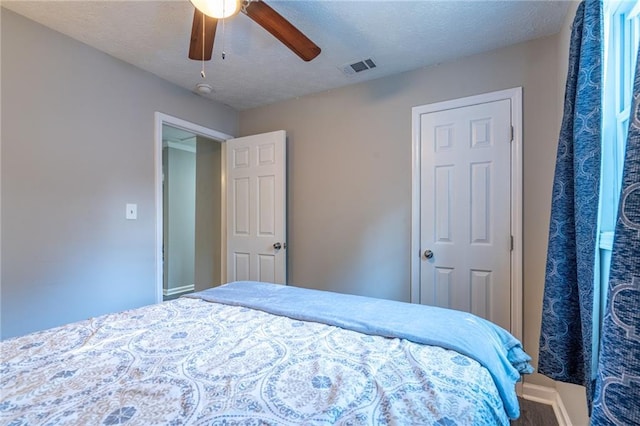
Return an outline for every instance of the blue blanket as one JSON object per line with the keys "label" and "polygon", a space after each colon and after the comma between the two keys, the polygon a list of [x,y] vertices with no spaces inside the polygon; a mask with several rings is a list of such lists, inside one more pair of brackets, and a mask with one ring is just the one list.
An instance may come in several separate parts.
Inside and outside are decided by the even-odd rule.
{"label": "blue blanket", "polygon": [[534,368],[528,363],[531,359],[523,350],[520,342],[507,331],[488,321],[468,313],[436,307],[315,290],[257,282],[232,282],[188,296],[213,302],[246,307],[299,320],[323,323],[367,334],[403,339],[422,344],[438,346],[453,350],[472,358],[488,369],[502,398],[507,415],[511,418],[519,417],[519,406],[515,390],[515,384],[522,374],[532,373]]}

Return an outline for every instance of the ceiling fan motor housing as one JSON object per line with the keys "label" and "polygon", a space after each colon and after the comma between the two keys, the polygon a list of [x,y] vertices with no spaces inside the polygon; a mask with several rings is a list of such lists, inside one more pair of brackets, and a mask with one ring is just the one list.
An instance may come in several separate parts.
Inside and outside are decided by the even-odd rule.
{"label": "ceiling fan motor housing", "polygon": [[[243,0],[240,10],[255,22],[261,26],[302,59],[307,62],[321,54],[321,49],[312,41],[285,18],[262,0]],[[237,12],[239,4],[237,0],[190,0],[195,7],[189,51],[189,58],[195,60],[210,60],[212,56],[213,46],[218,19],[207,15],[209,13],[200,8],[201,3],[225,2],[234,1],[234,13]]]}

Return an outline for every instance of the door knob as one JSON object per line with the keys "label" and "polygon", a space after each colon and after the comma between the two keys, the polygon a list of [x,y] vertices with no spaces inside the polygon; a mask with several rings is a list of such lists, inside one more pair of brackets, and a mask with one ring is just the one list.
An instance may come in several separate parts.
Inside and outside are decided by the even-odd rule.
{"label": "door knob", "polygon": [[279,242],[277,242],[273,244],[273,248],[276,250],[280,250],[282,248],[282,244]]}
{"label": "door knob", "polygon": [[431,259],[434,255],[434,253],[430,250],[428,249],[424,251],[424,257],[427,259]]}

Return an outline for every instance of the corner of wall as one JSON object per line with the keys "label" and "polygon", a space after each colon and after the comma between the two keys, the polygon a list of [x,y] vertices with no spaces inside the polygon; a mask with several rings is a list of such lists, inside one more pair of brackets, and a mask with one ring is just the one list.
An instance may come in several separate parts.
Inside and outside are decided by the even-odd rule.
{"label": "corner of wall", "polygon": [[579,423],[574,423],[565,406],[562,398],[560,394],[556,389],[546,386],[537,385],[528,383],[524,383],[522,389],[522,398],[531,401],[548,405],[552,407],[559,426],[577,426],[582,425]]}
{"label": "corner of wall", "polygon": [[589,421],[588,410],[586,400],[586,392],[585,387],[561,382],[556,382],[556,390],[566,410],[566,412],[570,420],[570,424],[576,426],[585,426],[589,425]]}

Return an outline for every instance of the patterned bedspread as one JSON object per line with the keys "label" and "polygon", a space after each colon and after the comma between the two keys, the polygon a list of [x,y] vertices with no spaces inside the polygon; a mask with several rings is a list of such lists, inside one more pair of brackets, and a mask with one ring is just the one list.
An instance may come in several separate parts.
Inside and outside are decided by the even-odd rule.
{"label": "patterned bedspread", "polygon": [[55,424],[94,425],[134,424],[253,425],[508,425],[502,401],[487,370],[474,360],[451,350],[412,343],[406,340],[372,336],[318,323],[300,321],[247,308],[208,302],[198,299],[183,298],[173,301],[100,317],[0,342],[0,424],[25,425]]}

